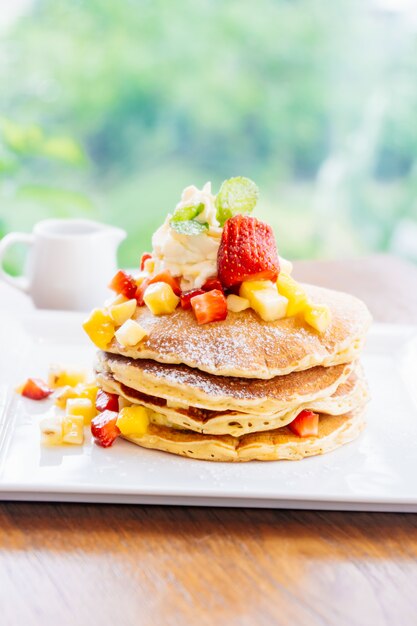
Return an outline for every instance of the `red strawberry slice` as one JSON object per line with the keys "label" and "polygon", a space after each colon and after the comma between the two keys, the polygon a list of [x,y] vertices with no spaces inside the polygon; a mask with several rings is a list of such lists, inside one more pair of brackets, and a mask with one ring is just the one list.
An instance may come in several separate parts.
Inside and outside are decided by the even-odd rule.
{"label": "red strawberry slice", "polygon": [[142,255],[140,263],[140,270],[143,271],[145,266],[145,263],[147,260],[152,258],[152,254],[146,252],[142,254]]}
{"label": "red strawberry slice", "polygon": [[146,290],[149,285],[158,282],[164,282],[170,285],[177,296],[181,296],[181,290],[179,280],[175,277],[167,270],[157,274],[151,278],[148,278],[142,281],[136,291],[135,296],[139,306],[143,306],[144,302],[143,298]]}
{"label": "red strawberry slice", "polygon": [[108,287],[117,293],[121,294],[130,299],[134,297],[136,292],[137,286],[133,276],[122,270],[119,270],[113,278]]}
{"label": "red strawberry slice", "polygon": [[181,294],[181,307],[185,310],[191,309],[191,298],[205,293],[205,291],[201,289],[193,289],[188,291]]}
{"label": "red strawberry slice", "polygon": [[303,410],[288,426],[292,432],[300,437],[318,436],[319,416],[318,414],[308,410]]}
{"label": "red strawberry slice", "polygon": [[202,289],[204,291],[209,291],[217,289],[218,290],[223,291],[223,287],[218,277],[216,276],[210,278],[203,284]]}
{"label": "red strawberry slice", "polygon": [[21,391],[21,395],[30,399],[35,400],[40,400],[44,399],[48,397],[52,394],[53,390],[49,388],[47,384],[43,380],[36,378],[28,378]]}
{"label": "red strawberry slice", "polygon": [[273,232],[271,227],[253,217],[239,214],[227,220],[224,226],[218,254],[218,275],[224,288],[228,288],[247,280],[267,280],[276,281],[279,273],[279,263],[277,250]]}
{"label": "red strawberry slice", "polygon": [[114,411],[107,410],[99,414],[91,421],[91,432],[97,444],[103,447],[108,447],[112,445],[116,438],[120,435],[120,431],[116,424],[118,413]]}
{"label": "red strawberry slice", "polygon": [[100,389],[97,394],[95,405],[98,412],[103,412],[107,410],[111,411],[118,412],[119,408],[118,400],[119,396],[116,394],[105,392],[104,390]]}
{"label": "red strawberry slice", "polygon": [[221,321],[227,318],[227,301],[222,291],[218,290],[213,290],[200,295],[197,295],[190,300],[193,311],[199,325],[217,321]]}

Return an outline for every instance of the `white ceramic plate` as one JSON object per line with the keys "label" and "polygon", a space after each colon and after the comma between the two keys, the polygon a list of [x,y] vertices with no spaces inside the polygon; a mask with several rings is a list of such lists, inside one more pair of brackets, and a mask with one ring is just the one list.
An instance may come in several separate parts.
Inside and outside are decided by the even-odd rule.
{"label": "white ceramic plate", "polygon": [[50,363],[90,366],[94,358],[94,349],[90,348],[80,326],[82,318],[77,313],[34,313],[20,319],[4,316],[0,321],[0,498],[15,500],[139,503],[356,510],[417,511],[417,328],[376,324],[371,331],[363,359],[373,398],[368,409],[368,427],[360,439],[329,454],[296,462],[257,462],[234,464],[202,462],[144,449],[120,440],[110,449],[101,449],[89,440],[83,447],[42,448],[39,443],[38,421],[48,408],[48,403],[25,400],[13,392],[14,387],[30,376],[44,376]]}

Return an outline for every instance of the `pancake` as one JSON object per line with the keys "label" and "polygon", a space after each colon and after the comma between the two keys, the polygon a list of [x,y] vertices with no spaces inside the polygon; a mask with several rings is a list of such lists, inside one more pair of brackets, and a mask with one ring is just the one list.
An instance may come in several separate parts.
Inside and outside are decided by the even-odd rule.
{"label": "pancake", "polygon": [[204,434],[220,435],[227,434],[237,437],[250,433],[271,430],[282,427],[292,422],[299,413],[304,409],[331,415],[338,415],[346,413],[364,404],[367,398],[367,387],[361,373],[353,371],[347,380],[341,384],[331,396],[316,399],[286,410],[282,410],[274,414],[253,415],[238,411],[215,411],[188,406],[180,407],[169,406],[160,398],[142,394],[118,382],[110,375],[101,375],[98,382],[105,391],[112,393],[116,393],[131,404],[139,404],[149,409],[149,416],[151,421],[162,426],[184,429]]}
{"label": "pancake", "polygon": [[165,316],[154,316],[146,306],[137,308],[134,317],[149,335],[134,348],[123,347],[114,338],[107,351],[136,359],[149,359],[166,364],[183,364],[217,376],[267,379],[319,366],[333,366],[355,360],[362,348],[371,317],[365,304],[351,295],[308,285],[304,285],[312,302],[328,305],[332,314],[331,323],[325,332],[318,333],[298,317],[286,318],[271,322],[264,322],[251,308],[239,313],[229,312],[227,319],[221,323],[215,322],[199,326],[192,312],[179,308],[172,314]]}
{"label": "pancake", "polygon": [[364,412],[362,408],[339,416],[320,415],[319,432],[318,437],[310,437],[302,438],[295,435],[286,427],[260,433],[253,433],[237,438],[226,435],[219,436],[198,434],[190,431],[180,430],[154,424],[150,424],[146,433],[139,437],[124,437],[131,442],[143,447],[167,452],[200,460],[232,462],[258,460],[265,461],[288,460],[298,460],[308,456],[324,454],[356,438],[364,427]]}
{"label": "pancake", "polygon": [[156,397],[176,404],[220,411],[233,410],[257,415],[264,414],[271,414],[332,395],[341,383],[346,380],[354,368],[354,364],[343,364],[331,367],[318,366],[310,369],[268,379],[255,379],[215,376],[184,365],[164,365],[152,360],[133,359],[101,352],[98,356],[96,368],[99,383],[103,382],[99,375],[110,375],[120,383],[143,394]]}

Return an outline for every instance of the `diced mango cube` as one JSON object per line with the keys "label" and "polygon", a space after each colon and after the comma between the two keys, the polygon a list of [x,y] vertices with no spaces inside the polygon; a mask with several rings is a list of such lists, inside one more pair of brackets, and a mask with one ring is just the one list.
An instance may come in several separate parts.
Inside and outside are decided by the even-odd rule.
{"label": "diced mango cube", "polygon": [[96,346],[104,351],[107,348],[114,336],[115,330],[115,325],[109,314],[104,309],[94,309],[88,319],[84,322],[83,327],[85,331]]}
{"label": "diced mango cube", "polygon": [[60,416],[52,416],[43,418],[40,422],[41,441],[42,445],[50,446],[59,445],[63,443],[63,425],[62,420]]}
{"label": "diced mango cube", "polygon": [[304,310],[304,318],[306,322],[316,330],[321,333],[325,332],[329,325],[331,321],[331,313],[329,309],[326,305],[314,304],[309,303]]}
{"label": "diced mango cube", "polygon": [[61,408],[65,408],[67,401],[71,398],[88,398],[94,406],[98,390],[97,384],[91,383],[89,384],[81,384],[74,387],[67,386],[60,389],[55,398],[55,404]]}
{"label": "diced mango cube", "polygon": [[174,292],[172,288],[168,283],[162,282],[157,282],[148,286],[145,291],[144,298],[145,303],[154,315],[170,314],[170,313],[174,312],[180,300],[179,298]]}
{"label": "diced mango cube", "polygon": [[237,313],[242,311],[250,307],[250,303],[248,299],[234,294],[227,295],[227,306],[228,310]]}
{"label": "diced mango cube", "polygon": [[109,307],[109,312],[110,316],[117,326],[122,326],[127,320],[131,318],[134,313],[136,309],[137,303],[136,299],[131,299],[118,304],[115,304]]}
{"label": "diced mango cube", "polygon": [[87,372],[84,370],[80,370],[67,368],[57,365],[50,366],[48,377],[48,386],[53,389],[67,386],[74,387],[81,383],[85,383],[87,379]]}
{"label": "diced mango cube", "polygon": [[67,415],[62,419],[63,437],[63,443],[75,445],[82,445],[84,441],[84,420],[82,415]]}
{"label": "diced mango cube", "polygon": [[119,344],[125,347],[135,346],[147,335],[147,331],[134,320],[128,319],[115,333],[116,338]]}
{"label": "diced mango cube", "polygon": [[86,425],[90,424],[92,419],[96,416],[97,412],[95,406],[90,399],[86,398],[73,398],[67,400],[66,405],[66,416],[80,416],[84,419],[84,424]]}
{"label": "diced mango cube", "polygon": [[276,286],[270,281],[246,281],[241,284],[240,293],[241,297],[246,297],[249,301],[251,306],[260,317],[265,321],[274,321],[285,317],[288,303],[288,299],[279,294]]}
{"label": "diced mango cube", "polygon": [[129,406],[121,409],[116,424],[123,435],[130,436],[141,436],[146,433],[149,422],[149,417],[146,408],[139,406]]}
{"label": "diced mango cube", "polygon": [[279,293],[288,299],[287,316],[290,317],[303,312],[308,302],[308,298],[307,294],[300,284],[295,281],[292,277],[285,273],[281,272],[277,281],[277,285]]}

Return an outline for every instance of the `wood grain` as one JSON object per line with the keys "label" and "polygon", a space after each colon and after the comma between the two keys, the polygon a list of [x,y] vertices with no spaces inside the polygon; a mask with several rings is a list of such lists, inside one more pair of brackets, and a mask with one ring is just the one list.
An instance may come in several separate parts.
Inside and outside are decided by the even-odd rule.
{"label": "wood grain", "polygon": [[[0,508],[0,623],[5,626],[128,625],[209,625],[214,624],[310,626],[416,625],[417,618],[417,516],[409,514],[357,514],[324,512],[91,505],[2,503]],[[356,293],[366,299],[377,321],[417,322],[417,268],[386,257],[374,257],[370,259],[350,262],[297,263],[297,276]]]}

